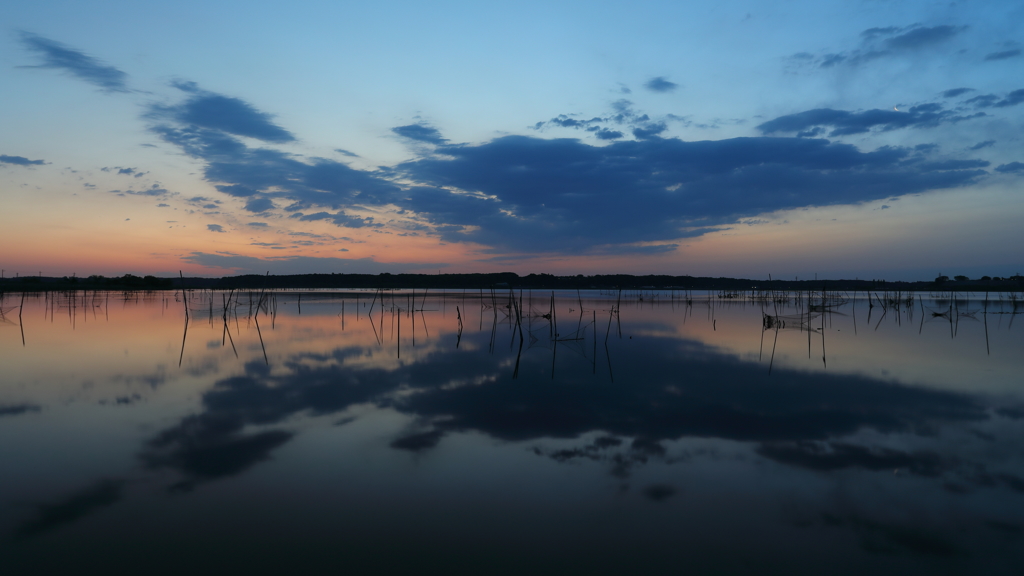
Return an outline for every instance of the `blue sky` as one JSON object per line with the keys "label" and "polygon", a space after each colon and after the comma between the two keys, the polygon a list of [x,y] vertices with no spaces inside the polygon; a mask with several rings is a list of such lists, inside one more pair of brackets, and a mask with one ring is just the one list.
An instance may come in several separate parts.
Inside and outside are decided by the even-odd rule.
{"label": "blue sky", "polygon": [[1022,269],[1024,81],[1024,6],[1015,3],[861,2],[722,3],[602,2],[489,6],[474,3],[276,4],[220,2],[152,6],[125,2],[43,2],[8,7],[0,43],[0,181],[8,207],[1,219],[5,269],[23,274],[172,273],[450,271],[667,274],[918,279],[943,274],[1010,275]]}

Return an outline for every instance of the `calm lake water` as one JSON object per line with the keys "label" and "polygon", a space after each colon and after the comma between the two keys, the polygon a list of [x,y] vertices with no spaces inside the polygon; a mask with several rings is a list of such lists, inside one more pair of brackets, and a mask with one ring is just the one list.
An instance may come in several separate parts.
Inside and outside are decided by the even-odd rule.
{"label": "calm lake water", "polygon": [[180,292],[26,295],[6,294],[0,302],[0,568],[6,574],[102,569],[107,573],[351,573],[528,574],[681,572],[715,574],[1021,574],[1024,570],[1024,322],[1006,295],[904,294],[898,308],[881,294],[785,295],[769,298],[661,292],[525,292],[497,291],[291,292],[260,293],[192,292],[186,310]]}

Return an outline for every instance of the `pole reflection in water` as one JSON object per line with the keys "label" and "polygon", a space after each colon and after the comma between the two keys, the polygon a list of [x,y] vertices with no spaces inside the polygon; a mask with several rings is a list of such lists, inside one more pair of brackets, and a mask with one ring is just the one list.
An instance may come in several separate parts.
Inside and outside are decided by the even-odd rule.
{"label": "pole reflection in water", "polygon": [[[123,305],[100,319],[94,310],[110,295],[6,295],[0,302],[0,460],[0,553],[10,574],[100,567],[112,572],[175,573],[223,567],[260,573],[295,567],[314,573],[428,571],[452,573],[610,573],[690,570],[699,573],[1019,573],[1024,567],[1024,392],[1020,385],[1024,336],[1012,326],[1019,309],[1012,295],[783,293],[677,293],[652,290],[555,292],[540,297],[501,291],[319,291],[181,292],[182,307],[166,306],[178,293],[121,293]],[[356,298],[357,322],[344,323],[345,301]],[[70,323],[53,323],[54,311],[67,306]],[[476,304],[480,315],[477,332],[465,316]],[[423,329],[402,334],[402,314]],[[444,315],[448,298],[456,299],[456,316]]]}

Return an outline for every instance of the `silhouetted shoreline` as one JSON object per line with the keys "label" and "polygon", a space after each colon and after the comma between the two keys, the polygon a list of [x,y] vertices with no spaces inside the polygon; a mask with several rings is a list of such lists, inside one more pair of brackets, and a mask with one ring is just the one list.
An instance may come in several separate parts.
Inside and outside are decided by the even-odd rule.
{"label": "silhouetted shoreline", "polygon": [[83,278],[32,276],[0,279],[0,291],[24,292],[64,290],[146,290],[179,289],[184,284],[185,289],[412,289],[478,289],[487,288],[540,289],[624,289],[631,290],[660,289],[732,291],[767,290],[817,291],[822,290],[857,291],[1012,291],[1024,289],[1024,277],[1018,274],[1007,278],[957,279],[937,279],[925,281],[898,281],[847,279],[779,280],[659,275],[628,275],[624,274],[560,276],[548,274],[531,274],[524,276],[509,272],[499,273],[434,274],[341,274],[245,275],[216,278],[191,277],[179,278],[140,277],[130,274],[119,277],[92,276]]}

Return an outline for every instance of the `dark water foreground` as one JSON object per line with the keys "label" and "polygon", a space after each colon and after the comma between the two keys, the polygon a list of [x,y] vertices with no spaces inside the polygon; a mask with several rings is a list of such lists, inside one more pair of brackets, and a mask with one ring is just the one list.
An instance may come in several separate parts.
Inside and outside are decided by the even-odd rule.
{"label": "dark water foreground", "polygon": [[84,573],[617,574],[623,573],[782,574],[1021,574],[1024,567],[1024,337],[1012,295],[988,294],[988,301],[928,293],[868,299],[850,294],[772,296],[591,292],[533,293],[423,292],[271,293],[193,292],[187,322],[180,292],[59,294],[4,295],[0,311],[0,574]]}

